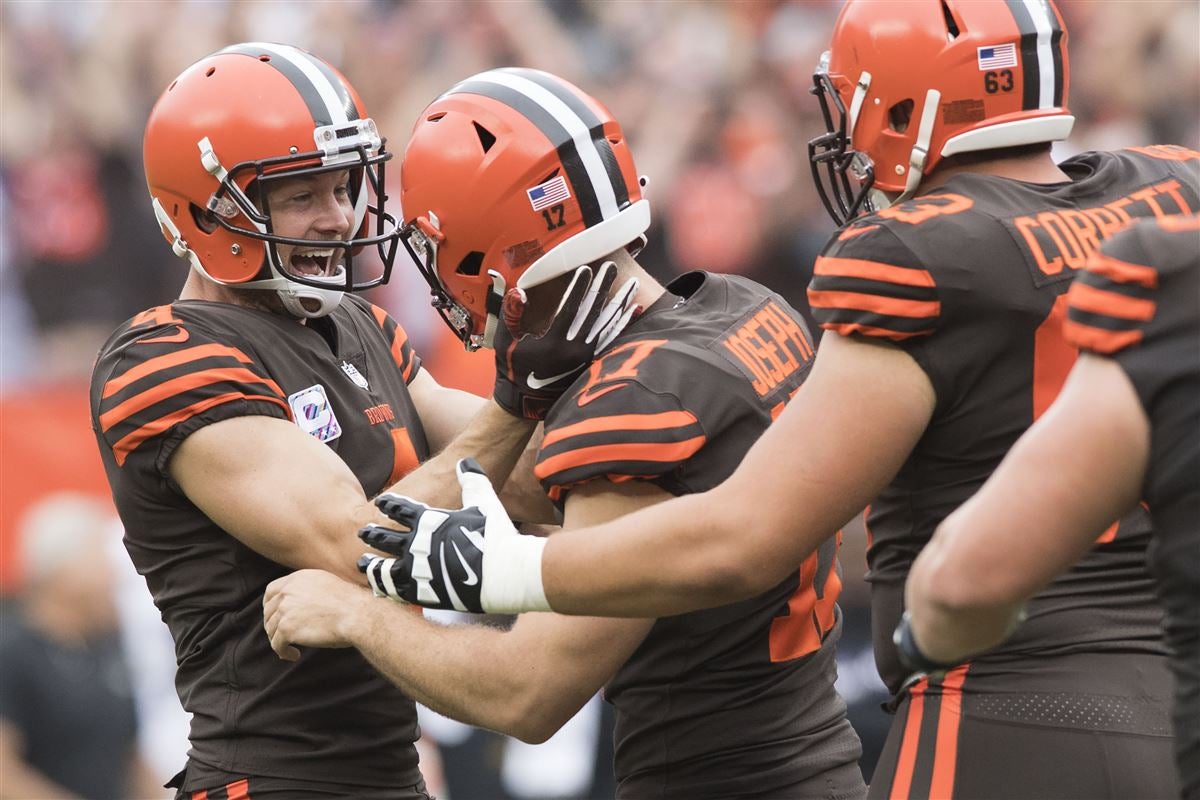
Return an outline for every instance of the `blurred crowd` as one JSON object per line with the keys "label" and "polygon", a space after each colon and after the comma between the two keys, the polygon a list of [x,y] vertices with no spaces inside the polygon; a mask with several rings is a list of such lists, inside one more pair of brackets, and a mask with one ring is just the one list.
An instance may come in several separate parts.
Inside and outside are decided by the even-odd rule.
{"label": "blurred crowd", "polygon": [[[660,279],[695,268],[747,274],[780,292],[802,311],[812,261],[833,228],[811,187],[805,142],[823,130],[817,107],[807,91],[840,3],[830,1],[509,0],[505,2],[342,0],[295,3],[222,0],[4,0],[0,5],[0,403],[4,403],[4,541],[12,542],[16,514],[35,500],[32,492],[103,487],[103,479],[83,486],[70,465],[99,472],[82,400],[95,353],[111,329],[136,311],[174,299],[187,271],[160,237],[149,206],[141,165],[142,126],[157,95],[185,65],[232,42],[255,40],[295,43],[339,65],[359,91],[394,152],[401,154],[416,116],[439,92],[477,71],[508,64],[540,68],[562,75],[602,100],[623,123],[656,213],[643,263]],[[1195,0],[1058,0],[1071,36],[1071,107],[1078,119],[1074,134],[1055,154],[1154,143],[1200,146],[1200,3]],[[483,391],[489,384],[490,358],[467,356],[428,307],[428,290],[415,271],[399,262],[392,281],[373,298],[400,319],[431,372],[443,383]],[[860,733],[870,738],[881,689],[871,670],[860,544],[846,563],[847,638],[843,661],[844,694],[860,708]],[[26,456],[41,441],[36,414],[55,407],[51,391],[71,398],[54,424],[51,467],[76,481],[65,488],[41,477]],[[11,546],[0,550],[0,593],[13,593],[18,578]],[[18,457],[31,477],[14,489],[13,462]],[[398,171],[391,171],[391,196],[398,196]]]}
{"label": "blurred crowd", "polygon": [[[146,200],[140,153],[142,126],[152,104],[166,83],[191,61],[236,40],[284,41],[305,47],[339,65],[359,90],[395,152],[401,153],[417,113],[440,92],[468,74],[504,64],[547,69],[574,81],[605,102],[627,129],[640,171],[648,176],[656,217],[647,258],[652,271],[664,276],[698,267],[751,274],[801,305],[812,259],[832,228],[810,186],[805,144],[821,127],[808,87],[839,5],[828,1],[659,2],[555,0],[540,2],[382,2],[378,0],[291,3],[214,0],[46,2],[11,0],[0,5],[0,85],[5,109],[0,127],[0,195],[4,207],[0,284],[4,381],[84,374],[100,341],[113,325],[139,310],[174,297],[185,269],[162,245]],[[1073,39],[1071,105],[1081,122],[1062,152],[1169,141],[1194,146],[1200,138],[1200,81],[1196,37],[1200,16],[1195,0],[1106,2],[1066,0],[1060,4]],[[436,316],[423,312],[427,294],[414,273],[402,268],[384,297],[425,352],[443,349]]]}

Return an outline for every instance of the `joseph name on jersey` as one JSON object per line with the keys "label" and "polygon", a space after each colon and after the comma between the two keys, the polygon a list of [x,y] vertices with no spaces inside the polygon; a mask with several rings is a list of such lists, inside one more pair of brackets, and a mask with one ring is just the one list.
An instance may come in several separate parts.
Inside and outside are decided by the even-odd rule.
{"label": "joseph name on jersey", "polygon": [[[914,558],[940,522],[979,488],[1013,444],[1055,398],[1078,352],[1063,336],[1067,290],[1074,275],[1100,243],[1133,219],[1194,212],[1200,205],[1196,151],[1164,146],[1079,155],[1059,165],[1072,180],[1044,186],[965,172],[926,194],[859,220],[837,234],[817,261],[808,296],[818,322],[828,330],[887,341],[904,349],[926,373],[936,393],[936,408],[926,431],[895,478],[868,509],[869,560],[876,656],[884,681],[896,692],[905,676],[890,639],[902,611],[904,580]],[[972,662],[971,679],[983,691],[989,675],[1004,676],[1007,661],[1035,652],[1043,656],[1079,652],[1165,653],[1152,583],[1143,562],[1150,531],[1147,515],[1141,509],[1105,533],[1084,560],[1029,602],[1029,619],[1007,643]]]}
{"label": "joseph name on jersey", "polygon": [[[788,787],[858,758],[860,749],[835,690],[834,644],[841,630],[836,601],[841,585],[836,562],[836,539],[831,538],[786,580],[756,598],[723,607],[660,619],[606,688],[606,697],[617,708],[616,767],[622,797],[727,797],[749,792],[764,796],[788,796]],[[617,483],[644,479],[675,495],[704,491],[725,480],[807,376],[814,352],[802,319],[776,295],[745,279],[698,272],[677,278],[662,297],[632,323],[550,411],[535,471],[551,498],[562,504],[571,488],[600,477]]]}
{"label": "joseph name on jersey", "polygon": [[[118,329],[100,351],[90,390],[93,424],[131,558],[146,582],[176,642],[177,689],[193,721],[186,790],[222,784],[248,774],[380,787],[415,784],[420,778],[413,743],[418,736],[414,704],[352,650],[305,649],[298,663],[281,661],[272,651],[261,622],[264,586],[291,570],[260,555],[212,522],[172,481],[167,464],[184,438],[205,426],[238,416],[263,415],[290,422],[331,448],[350,468],[371,497],[417,465],[427,454],[426,438],[406,386],[421,366],[402,329],[379,308],[348,294],[335,313],[304,325],[285,317],[240,306],[204,301],[182,301],[143,312]],[[288,478],[303,484],[309,477],[298,473]]]}
{"label": "joseph name on jersey", "polygon": [[1173,651],[1172,665],[1176,680],[1174,715],[1177,757],[1184,797],[1200,796],[1200,215],[1145,222],[1117,237],[1091,258],[1068,292],[1069,316],[1065,334],[1079,349],[1114,358],[1130,379],[1151,425],[1150,454],[1143,491],[1154,522],[1153,566],[1167,611],[1166,634]]}

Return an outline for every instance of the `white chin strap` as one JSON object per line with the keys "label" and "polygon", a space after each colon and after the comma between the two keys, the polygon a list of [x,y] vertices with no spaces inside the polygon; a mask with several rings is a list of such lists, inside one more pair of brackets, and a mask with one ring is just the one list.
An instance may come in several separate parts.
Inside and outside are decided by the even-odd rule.
{"label": "white chin strap", "polygon": [[927,93],[922,107],[917,137],[910,155],[905,187],[903,192],[892,202],[898,203],[907,200],[912,196],[923,177],[923,171],[928,159],[928,151],[938,108],[940,103],[940,91],[931,88]]}
{"label": "white chin strap", "polygon": [[[268,261],[273,277],[239,284],[239,288],[262,290],[275,290],[286,311],[298,318],[319,318],[331,313],[340,305],[345,291],[317,287],[299,283],[289,279],[277,265],[273,246],[268,244]],[[325,280],[340,286],[345,284],[345,267],[339,267],[338,273]]]}

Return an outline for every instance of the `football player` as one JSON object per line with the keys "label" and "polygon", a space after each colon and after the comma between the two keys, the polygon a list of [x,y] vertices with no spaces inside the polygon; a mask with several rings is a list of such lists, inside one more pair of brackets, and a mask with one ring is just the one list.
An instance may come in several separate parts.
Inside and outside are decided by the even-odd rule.
{"label": "football player", "polygon": [[[809,381],[728,481],[709,492],[683,497],[603,526],[543,539],[515,536],[501,513],[451,515],[429,538],[434,560],[441,541],[461,539],[460,524],[488,530],[487,539],[462,539],[483,609],[639,616],[677,613],[748,597],[774,582],[867,504],[875,658],[894,696],[894,724],[870,790],[877,797],[1168,796],[1176,793],[1169,726],[1170,683],[1159,609],[1144,561],[1151,528],[1143,508],[1115,522],[1079,562],[1029,602],[1027,622],[1007,643],[944,675],[908,685],[891,636],[902,614],[904,581],[913,560],[942,520],[981,486],[1016,440],[1053,401],[1078,351],[1062,334],[1067,288],[1090,253],[1132,219],[1194,212],[1200,206],[1199,153],[1170,145],[1085,153],[1056,165],[1049,144],[1069,135],[1067,37],[1058,10],[1042,0],[872,2],[849,0],[835,24],[830,50],[813,77],[829,131],[809,143],[813,170],[826,205],[842,227],[817,260],[809,294],[816,318],[827,331]],[[394,575],[408,598],[419,582]],[[1021,531],[1010,531],[1009,547],[1021,547]]]}
{"label": "football player", "polygon": [[[723,481],[805,380],[814,350],[802,318],[777,295],[743,278],[694,271],[661,287],[630,255],[649,225],[649,209],[621,126],[598,101],[554,75],[527,69],[500,69],[477,74],[450,89],[421,114],[404,157],[401,177],[407,234],[448,319],[466,341],[490,336],[503,287],[515,287],[502,316],[524,330],[538,331],[579,263],[637,282],[635,301],[642,311],[548,410],[535,471],[549,497],[563,510],[565,529],[600,523],[670,498],[708,489]],[[454,718],[537,742],[548,738],[601,687],[616,710],[615,771],[621,797],[715,798],[862,797],[866,792],[857,762],[862,749],[833,686],[840,624],[837,540],[832,539],[743,602],[660,619],[607,619],[538,614],[520,616],[508,632],[478,625],[442,627],[372,598],[370,593],[323,572],[304,571],[272,583],[267,592],[264,617],[274,646],[283,657],[295,657],[294,645],[355,646],[383,673],[420,702]],[[412,569],[429,580],[413,597],[446,597],[450,608],[479,607],[471,577],[454,589],[443,570],[465,567],[452,541],[441,545],[433,572],[428,558]],[[373,588],[400,598],[391,574],[399,560],[376,557],[363,562]],[[375,526],[364,537],[379,549],[403,552],[414,535]],[[473,462],[459,469],[466,485],[487,484]],[[526,385],[550,381],[554,372],[536,364]],[[379,505],[389,510],[404,501],[384,494]]]}
{"label": "football player", "polygon": [[[144,577],[176,643],[180,702],[192,714],[191,747],[185,772],[173,779],[182,796],[426,798],[413,744],[418,734],[414,705],[352,651],[307,653],[296,663],[279,662],[259,626],[263,589],[271,580],[297,567],[322,567],[362,581],[353,563],[363,550],[354,531],[381,516],[369,501],[444,446],[478,412],[474,445],[463,439],[411,477],[428,497],[453,480],[455,446],[476,452],[492,441],[510,445],[485,458],[506,475],[535,423],[514,419],[497,404],[438,386],[389,314],[351,293],[386,281],[400,233],[386,209],[385,144],[354,89],[329,63],[286,44],[246,43],[226,48],[195,63],[170,84],[150,114],[144,141],[145,167],[154,213],[173,251],[190,266],[179,300],[142,312],[120,327],[104,345],[94,369],[90,398],[94,427],[131,558]],[[578,356],[556,342],[550,367],[561,371],[591,363],[592,349]],[[544,498],[517,492],[511,498],[529,519],[551,511]],[[583,295],[576,289],[555,324],[568,319]]]}
{"label": "football player", "polygon": [[[1067,339],[1083,351],[1057,401],[1015,446],[983,488],[944,522],[914,564],[906,588],[907,611],[897,637],[912,666],[928,671],[943,670],[999,642],[1016,623],[1022,603],[1088,551],[1110,519],[1128,511],[1144,496],[1153,516],[1157,546],[1152,551],[1160,595],[1167,608],[1166,630],[1176,681],[1174,712],[1176,751],[1184,798],[1200,798],[1200,216],[1179,216],[1144,222],[1106,243],[1089,261],[1068,292]],[[1023,531],[1021,548],[1008,546],[1006,531]]]}

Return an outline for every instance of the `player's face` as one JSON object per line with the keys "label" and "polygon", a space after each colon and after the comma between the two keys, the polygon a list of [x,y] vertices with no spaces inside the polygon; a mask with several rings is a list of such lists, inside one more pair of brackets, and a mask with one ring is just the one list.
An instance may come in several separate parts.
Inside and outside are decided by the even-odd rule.
{"label": "player's face", "polygon": [[[353,227],[354,211],[349,188],[349,172],[344,170],[272,181],[266,197],[274,234],[285,237],[332,241],[347,239]],[[280,244],[275,246],[284,270],[307,277],[329,277],[338,273],[345,251],[338,248],[321,248],[309,245],[293,246]]]}

